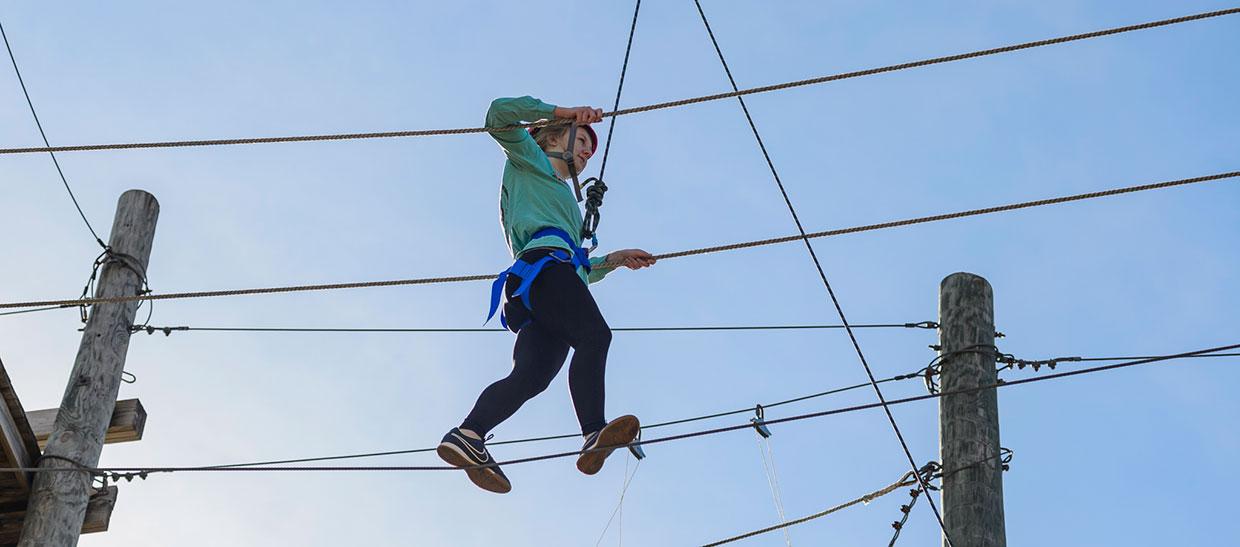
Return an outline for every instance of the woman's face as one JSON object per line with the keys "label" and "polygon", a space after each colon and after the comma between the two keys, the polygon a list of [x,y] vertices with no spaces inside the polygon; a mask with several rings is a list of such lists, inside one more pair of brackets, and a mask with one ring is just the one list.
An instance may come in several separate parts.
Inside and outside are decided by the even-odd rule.
{"label": "woman's face", "polygon": [[[584,171],[589,160],[593,154],[592,149],[593,143],[588,132],[584,130],[577,130],[575,137],[575,141],[573,144],[573,153],[575,161],[575,165],[578,172]],[[566,141],[569,131],[567,131],[559,138],[552,139],[549,143],[549,151],[562,152],[567,151]]]}

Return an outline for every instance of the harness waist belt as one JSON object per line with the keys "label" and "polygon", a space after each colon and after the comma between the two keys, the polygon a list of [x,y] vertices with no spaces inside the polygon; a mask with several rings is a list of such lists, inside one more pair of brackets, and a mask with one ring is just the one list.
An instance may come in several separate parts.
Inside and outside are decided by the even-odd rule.
{"label": "harness waist belt", "polygon": [[[547,236],[554,236],[560,238],[572,249],[571,253],[559,248],[533,263],[517,258],[511,267],[499,273],[492,286],[490,305],[486,323],[492,318],[498,310],[508,276],[513,275],[521,278],[522,282],[512,296],[521,298],[522,302],[527,309],[533,311],[529,298],[529,291],[534,280],[546,265],[553,260],[560,262],[570,263],[575,267],[584,268],[588,274],[591,270],[587,251],[573,242],[568,233],[558,228],[547,227],[539,230],[533,234],[531,241]],[[505,329],[509,328],[505,315],[501,310],[500,315],[501,324]]]}

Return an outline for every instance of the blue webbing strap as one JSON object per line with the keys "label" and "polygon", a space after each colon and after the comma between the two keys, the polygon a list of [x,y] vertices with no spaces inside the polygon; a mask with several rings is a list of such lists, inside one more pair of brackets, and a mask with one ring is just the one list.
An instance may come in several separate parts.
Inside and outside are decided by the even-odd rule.
{"label": "blue webbing strap", "polygon": [[[560,238],[572,249],[572,254],[566,257],[567,251],[557,250],[531,264],[518,258],[511,267],[500,273],[492,285],[490,304],[486,322],[490,321],[498,309],[508,275],[515,275],[521,278],[522,282],[513,294],[514,297],[519,296],[527,309],[532,310],[529,298],[529,290],[534,280],[549,261],[554,260],[571,263],[574,267],[584,268],[588,274],[591,270],[587,251],[574,243],[566,231],[557,228],[547,227],[539,230],[532,235],[531,241],[542,237],[553,236]],[[505,315],[501,311],[500,316],[501,325],[507,329],[508,325]]]}

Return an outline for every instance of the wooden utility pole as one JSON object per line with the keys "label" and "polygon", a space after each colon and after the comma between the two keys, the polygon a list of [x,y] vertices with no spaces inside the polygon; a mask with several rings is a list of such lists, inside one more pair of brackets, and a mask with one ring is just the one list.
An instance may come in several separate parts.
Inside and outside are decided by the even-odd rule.
{"label": "wooden utility pole", "polygon": [[[83,333],[75,363],[40,464],[40,469],[72,469],[79,465],[89,467],[97,466],[116,402],[138,302],[94,305]],[[91,491],[92,476],[88,473],[73,471],[45,471],[36,474],[19,547],[68,547],[77,545]],[[138,190],[130,190],[120,196],[110,238],[114,258],[102,266],[95,297],[135,296],[141,289],[151,250],[159,207],[154,195]]]}
{"label": "wooden utility pole", "polygon": [[[953,547],[1006,547],[1002,486],[1002,465],[1000,458],[999,421],[996,389],[985,389],[973,392],[945,396],[940,399],[940,456],[943,468],[942,491],[943,519]],[[968,273],[953,273],[941,282],[939,310],[941,366],[940,379],[942,392],[996,385],[995,335],[992,288],[984,278]]]}

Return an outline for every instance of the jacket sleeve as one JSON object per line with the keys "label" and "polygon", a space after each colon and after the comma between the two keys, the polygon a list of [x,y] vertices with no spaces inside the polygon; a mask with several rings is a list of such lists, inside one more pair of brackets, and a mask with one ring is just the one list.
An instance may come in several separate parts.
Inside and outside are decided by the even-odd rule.
{"label": "jacket sleeve", "polygon": [[[485,126],[489,128],[505,127],[523,122],[552,118],[556,107],[529,96],[514,98],[499,98],[492,101],[485,120]],[[509,160],[519,167],[540,172],[545,161],[545,154],[524,128],[514,128],[509,130],[488,132],[504,150]]]}
{"label": "jacket sleeve", "polygon": [[603,280],[605,276],[616,269],[614,266],[603,266],[606,260],[606,255],[600,257],[590,258],[591,269],[592,268],[588,276],[588,282],[592,284]]}

